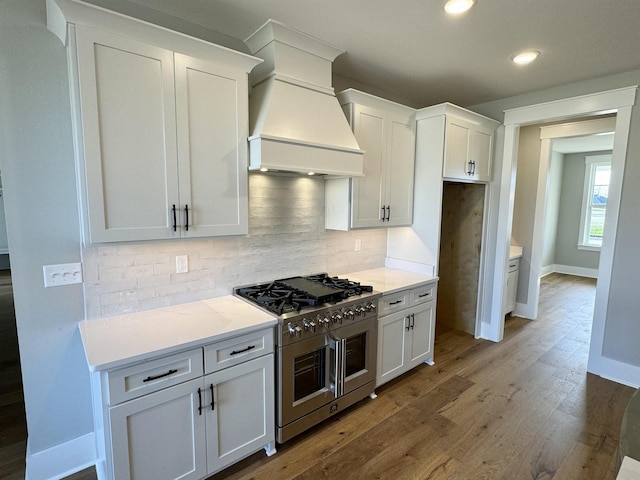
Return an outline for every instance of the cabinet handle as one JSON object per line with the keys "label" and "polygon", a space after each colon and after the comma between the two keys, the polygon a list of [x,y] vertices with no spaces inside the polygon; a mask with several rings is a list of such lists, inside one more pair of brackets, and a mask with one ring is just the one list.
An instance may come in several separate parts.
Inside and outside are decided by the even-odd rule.
{"label": "cabinet handle", "polygon": [[202,391],[199,387],[198,390],[197,389],[199,404],[198,409],[199,415],[202,415],[202,408],[203,410],[202,403],[202,397],[201,395]]}
{"label": "cabinet handle", "polygon": [[388,204],[386,208],[387,210],[387,214],[386,221],[389,222],[390,220],[390,207]]}
{"label": "cabinet handle", "polygon": [[189,229],[189,211],[188,204],[185,204],[185,231],[188,231]]}
{"label": "cabinet handle", "polygon": [[407,320],[406,330],[409,331],[410,329],[410,316],[408,316],[404,318]]}
{"label": "cabinet handle", "polygon": [[173,231],[175,232],[177,231],[176,212],[176,206],[174,203],[172,207],[173,221]]}
{"label": "cabinet handle", "polygon": [[244,352],[249,351],[257,347],[255,345],[251,345],[241,350],[235,350],[230,353],[230,355],[236,355]]}
{"label": "cabinet handle", "polygon": [[475,175],[476,173],[476,162],[474,161],[472,161],[472,175]]}
{"label": "cabinet handle", "polygon": [[212,384],[210,384],[211,396],[211,407],[212,411],[215,410],[214,395],[214,385]]}
{"label": "cabinet handle", "polygon": [[509,267],[512,268],[516,266],[516,264],[510,264]]}
{"label": "cabinet handle", "polygon": [[418,298],[423,298],[429,296],[430,296],[430,292],[429,292],[422,294],[418,295]]}
{"label": "cabinet handle", "polygon": [[384,204],[381,208],[382,212],[381,221],[384,222],[385,222],[385,207]]}
{"label": "cabinet handle", "polygon": [[403,300],[396,300],[398,301],[391,302],[389,303],[390,307],[391,305],[395,305],[403,302],[401,301]]}
{"label": "cabinet handle", "polygon": [[411,314],[411,330],[413,330],[415,325],[415,314]]}
{"label": "cabinet handle", "polygon": [[143,379],[143,382],[147,382],[155,380],[161,378],[177,373],[178,369],[171,369],[165,373],[159,375],[153,376],[148,376],[147,378]]}

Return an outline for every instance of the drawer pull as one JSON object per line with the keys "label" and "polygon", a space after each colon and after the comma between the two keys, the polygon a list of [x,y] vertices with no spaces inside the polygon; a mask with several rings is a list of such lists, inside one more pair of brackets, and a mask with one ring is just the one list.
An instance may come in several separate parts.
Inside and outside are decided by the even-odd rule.
{"label": "drawer pull", "polygon": [[516,266],[516,264],[510,264],[509,267],[512,268]]}
{"label": "drawer pull", "polygon": [[402,300],[396,300],[398,301],[390,302],[389,305],[394,305],[402,303]]}
{"label": "drawer pull", "polygon": [[211,396],[211,409],[213,410],[215,409],[214,396],[214,385],[212,384],[210,384]]}
{"label": "drawer pull", "polygon": [[430,296],[430,292],[426,292],[428,293],[421,294],[417,297],[422,298],[429,296]]}
{"label": "drawer pull", "polygon": [[203,410],[202,403],[202,394],[201,396],[202,391],[199,387],[197,391],[198,395],[198,399],[199,403],[198,409],[199,415],[202,415],[202,408]]}
{"label": "drawer pull", "polygon": [[257,347],[255,345],[251,345],[241,350],[233,351],[229,354],[231,355],[235,355],[249,351]]}
{"label": "drawer pull", "polygon": [[178,370],[176,369],[171,369],[165,373],[158,375],[154,376],[150,376],[144,379],[143,378],[143,382],[147,382],[162,378],[173,374],[178,372]]}

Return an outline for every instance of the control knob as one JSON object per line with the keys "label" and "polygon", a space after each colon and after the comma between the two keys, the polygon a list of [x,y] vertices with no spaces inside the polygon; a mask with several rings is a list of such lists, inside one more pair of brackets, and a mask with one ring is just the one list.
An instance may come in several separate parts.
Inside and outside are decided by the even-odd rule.
{"label": "control knob", "polygon": [[354,314],[354,311],[350,308],[346,308],[344,309],[343,310],[343,316],[346,320],[347,319],[353,318]]}
{"label": "control knob", "polygon": [[310,321],[305,318],[304,320],[303,318],[303,324],[306,330],[311,332],[315,332],[316,330],[316,324],[314,321]]}
{"label": "control knob", "polygon": [[343,319],[342,315],[338,312],[336,312],[331,315],[331,319],[333,322],[334,323],[342,323],[342,319]]}
{"label": "control knob", "polygon": [[325,315],[318,315],[316,318],[317,321],[319,326],[327,328],[329,324],[329,318]]}
{"label": "control knob", "polygon": [[360,304],[355,307],[355,314],[357,315],[361,315],[365,313],[366,312],[365,307],[364,307]]}
{"label": "control knob", "polygon": [[372,302],[368,302],[365,307],[368,312],[372,312],[376,310],[377,308],[376,304]]}
{"label": "control knob", "polygon": [[296,337],[300,336],[302,332],[302,328],[297,324],[292,324],[294,323],[289,322],[287,326],[288,332],[290,336],[294,336]]}

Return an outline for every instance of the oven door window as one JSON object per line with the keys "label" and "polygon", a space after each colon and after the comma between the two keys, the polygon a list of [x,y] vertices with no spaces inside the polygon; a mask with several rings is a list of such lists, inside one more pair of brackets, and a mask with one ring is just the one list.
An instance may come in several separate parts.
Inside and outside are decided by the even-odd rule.
{"label": "oven door window", "polygon": [[366,332],[346,339],[346,351],[345,376],[348,380],[349,377],[367,369],[367,334]]}
{"label": "oven door window", "polygon": [[303,355],[298,356],[294,360],[294,375],[293,384],[294,382],[293,394],[295,403],[319,392],[325,391],[326,383],[326,349],[322,348]]}

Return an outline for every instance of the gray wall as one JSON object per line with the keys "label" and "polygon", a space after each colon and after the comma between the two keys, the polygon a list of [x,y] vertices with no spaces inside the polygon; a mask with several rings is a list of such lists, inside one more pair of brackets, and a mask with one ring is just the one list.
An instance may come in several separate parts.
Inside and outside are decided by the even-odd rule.
{"label": "gray wall", "polygon": [[[636,104],[632,110],[629,142],[622,189],[618,228],[614,255],[604,338],[603,356],[634,366],[640,366],[640,328],[638,328],[638,312],[640,312],[640,297],[637,290],[637,273],[640,269],[640,253],[637,248],[637,242],[640,237],[640,223],[637,218],[640,206],[640,105]],[[469,107],[474,111],[502,121],[504,110],[640,84],[640,70],[594,79]]]}
{"label": "gray wall", "polygon": [[562,190],[563,173],[563,155],[557,152],[552,151],[550,158],[548,177],[548,182],[546,204],[544,225],[543,240],[542,267],[543,271],[551,269],[555,263],[556,249],[556,241],[559,226],[558,221],[560,205],[560,198]]}
{"label": "gray wall", "polygon": [[589,155],[609,153],[611,152],[593,152],[589,153],[564,154],[562,192],[559,207],[558,230],[556,241],[555,264],[593,269],[598,269],[599,259],[599,251],[578,250],[577,244],[579,236],[585,169],[585,156]]}
{"label": "gray wall", "polygon": [[45,28],[44,1],[2,1],[0,12],[0,154],[20,351],[29,437],[29,451],[35,453],[89,433],[93,431],[88,372],[76,324],[85,315],[82,285],[76,285],[44,289],[42,265],[80,261],[79,227],[65,51],[58,39]]}

